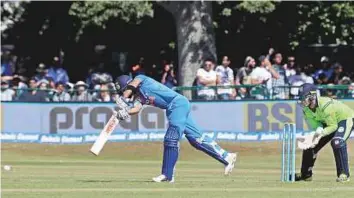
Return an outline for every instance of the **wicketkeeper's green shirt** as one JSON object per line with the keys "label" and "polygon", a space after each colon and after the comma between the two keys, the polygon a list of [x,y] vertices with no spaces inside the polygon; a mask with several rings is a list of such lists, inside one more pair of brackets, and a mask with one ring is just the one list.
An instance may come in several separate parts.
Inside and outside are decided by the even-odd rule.
{"label": "wicketkeeper's green shirt", "polygon": [[307,106],[303,110],[305,118],[309,124],[312,129],[316,129],[318,127],[322,126],[326,126],[322,134],[324,136],[328,135],[336,131],[338,127],[338,123],[341,121],[349,119],[354,118],[354,111],[349,107],[340,101],[326,97],[318,97],[318,106],[315,111],[316,112],[311,111]]}

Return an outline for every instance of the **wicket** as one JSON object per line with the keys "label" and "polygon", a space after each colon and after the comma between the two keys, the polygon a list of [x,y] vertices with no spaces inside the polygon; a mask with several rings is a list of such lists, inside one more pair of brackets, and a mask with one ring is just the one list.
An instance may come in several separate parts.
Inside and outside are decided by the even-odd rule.
{"label": "wicket", "polygon": [[281,175],[281,181],[284,182],[294,182],[295,180],[295,169],[296,139],[296,124],[292,123],[285,123],[281,137],[282,143],[282,157],[281,162],[282,160]]}

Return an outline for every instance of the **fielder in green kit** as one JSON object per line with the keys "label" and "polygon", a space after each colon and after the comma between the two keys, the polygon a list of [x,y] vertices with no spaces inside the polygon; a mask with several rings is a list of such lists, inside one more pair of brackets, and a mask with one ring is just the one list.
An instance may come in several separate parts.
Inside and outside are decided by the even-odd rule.
{"label": "fielder in green kit", "polygon": [[318,152],[329,142],[331,142],[336,164],[337,172],[337,182],[345,182],[349,181],[349,177],[350,175],[349,170],[347,148],[346,142],[354,128],[353,122],[354,118],[354,111],[342,102],[326,97],[319,96],[316,86],[309,84],[304,84],[300,90],[300,100],[299,102],[303,108],[303,111],[305,118],[312,129],[316,130],[312,136],[313,143],[303,151],[301,173],[296,175],[295,181],[299,181],[303,180],[308,181],[312,181],[312,171]]}

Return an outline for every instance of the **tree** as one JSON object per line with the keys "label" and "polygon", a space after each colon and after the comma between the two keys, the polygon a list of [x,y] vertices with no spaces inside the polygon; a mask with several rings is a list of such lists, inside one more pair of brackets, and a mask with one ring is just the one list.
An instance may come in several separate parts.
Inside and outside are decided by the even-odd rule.
{"label": "tree", "polygon": [[[214,26],[212,8],[212,2],[197,1],[185,2],[158,1],[157,4],[164,8],[173,15],[176,26],[179,66],[179,84],[183,86],[191,86],[194,81],[197,69],[201,67],[206,58],[217,60],[214,33]],[[133,18],[135,22],[139,22],[144,16],[152,16],[153,13],[151,9],[152,4],[149,2],[138,2],[133,1],[129,2],[75,2],[72,7],[69,13],[81,19],[81,25],[78,36],[83,32],[84,28],[91,24],[105,28],[105,24],[110,18],[119,17],[128,22]],[[251,12],[268,12],[274,9],[272,2],[246,2],[240,4],[238,8],[248,10]],[[190,93],[184,92],[186,96],[190,97]]]}
{"label": "tree", "polygon": [[14,25],[15,24],[21,21],[22,16],[25,10],[26,4],[27,6],[28,1],[1,1],[1,29],[2,37],[6,37],[5,31],[13,27]]}
{"label": "tree", "polygon": [[82,1],[78,2],[73,2],[68,14],[78,18],[80,26],[77,33],[76,40],[82,35],[85,28],[91,25],[97,26],[105,29],[107,24],[109,20],[119,18],[123,20],[128,23],[131,22],[139,24],[144,17],[153,17],[153,11],[151,2],[133,1]]}

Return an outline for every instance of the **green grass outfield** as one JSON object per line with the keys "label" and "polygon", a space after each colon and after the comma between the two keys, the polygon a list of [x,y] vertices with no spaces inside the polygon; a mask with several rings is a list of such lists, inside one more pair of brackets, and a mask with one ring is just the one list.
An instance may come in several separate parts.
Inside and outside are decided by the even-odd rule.
{"label": "green grass outfield", "polygon": [[[12,165],[12,171],[1,171],[2,198],[26,198],[30,197],[39,198],[71,197],[76,198],[113,198],[121,197],[125,198],[156,197],[172,198],[177,197],[190,198],[195,197],[206,198],[235,197],[240,198],[245,197],[256,198],[265,197],[269,198],[300,197],[328,197],[345,198],[354,197],[354,181],[344,184],[336,183],[335,166],[333,155],[330,145],[326,146],[319,155],[314,172],[314,181],[310,182],[286,183],[280,183],[280,151],[279,146],[276,142],[266,143],[222,143],[221,145],[228,149],[239,152],[237,166],[232,175],[228,177],[223,177],[223,166],[216,161],[195,150],[185,142],[182,145],[181,156],[177,166],[176,180],[175,184],[150,182],[151,177],[158,175],[160,171],[162,154],[162,143],[108,143],[99,157],[94,156],[88,152],[90,144],[82,145],[55,145],[33,144],[2,144],[2,165]],[[353,161],[350,165],[353,172],[354,166],[354,141],[349,141],[350,160]],[[301,153],[297,152],[297,168],[299,168]]]}

